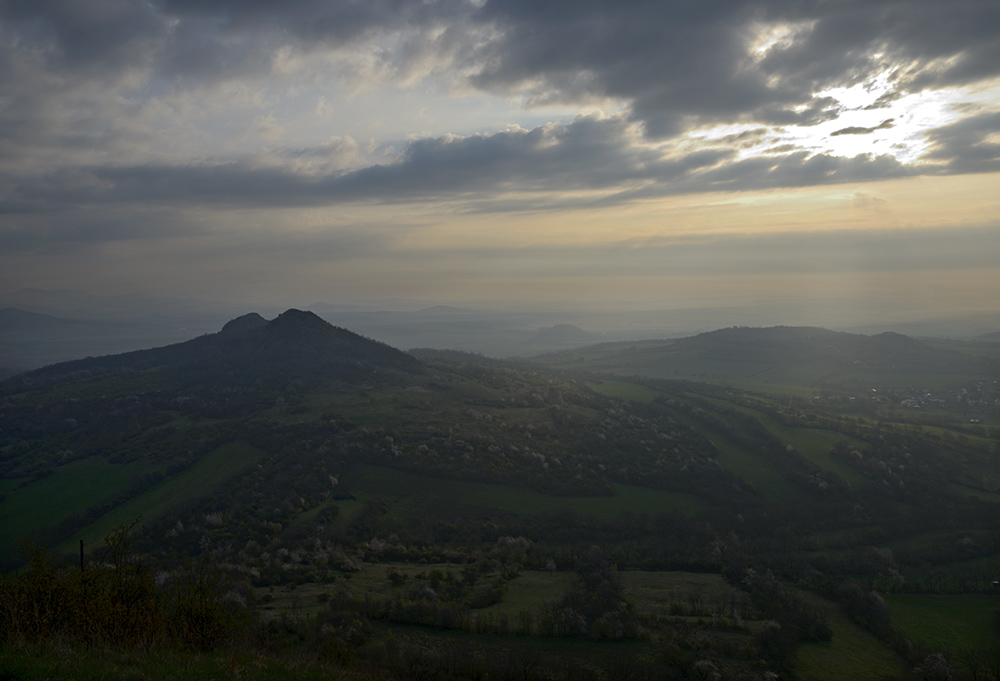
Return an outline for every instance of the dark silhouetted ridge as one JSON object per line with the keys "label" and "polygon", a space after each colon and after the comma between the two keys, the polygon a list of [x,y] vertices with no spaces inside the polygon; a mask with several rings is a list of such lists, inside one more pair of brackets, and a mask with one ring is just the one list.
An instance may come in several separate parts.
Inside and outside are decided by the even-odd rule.
{"label": "dark silhouetted ridge", "polygon": [[311,312],[291,309],[283,313],[273,320],[250,330],[235,338],[223,348],[229,357],[225,362],[265,362],[277,367],[285,367],[322,373],[331,371],[343,378],[351,375],[356,377],[380,369],[412,370],[420,364],[415,358],[395,348],[332,325]]}
{"label": "dark silhouetted ridge", "polygon": [[234,383],[285,381],[299,379],[308,382],[335,380],[351,382],[365,381],[397,371],[410,372],[417,370],[421,364],[416,358],[392,347],[330,324],[311,312],[288,310],[269,322],[254,312],[229,321],[219,333],[205,335],[185,342],[152,349],[60,363],[25,374],[22,380],[40,387],[82,377],[162,368],[175,370],[188,383],[214,383],[221,386]]}

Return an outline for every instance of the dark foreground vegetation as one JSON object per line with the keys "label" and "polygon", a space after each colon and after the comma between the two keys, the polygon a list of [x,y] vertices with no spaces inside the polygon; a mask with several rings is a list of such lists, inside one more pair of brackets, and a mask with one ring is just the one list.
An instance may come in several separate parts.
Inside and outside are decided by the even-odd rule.
{"label": "dark foreground vegetation", "polygon": [[166,348],[56,365],[0,383],[0,558],[8,571],[0,593],[0,678],[689,679],[1000,679],[1000,442],[998,345],[919,341],[891,334],[867,338],[812,329],[732,329],[674,342],[593,346],[516,365],[467,354],[429,351],[404,354],[291,310],[270,323],[252,314],[229,323],[222,332]]}

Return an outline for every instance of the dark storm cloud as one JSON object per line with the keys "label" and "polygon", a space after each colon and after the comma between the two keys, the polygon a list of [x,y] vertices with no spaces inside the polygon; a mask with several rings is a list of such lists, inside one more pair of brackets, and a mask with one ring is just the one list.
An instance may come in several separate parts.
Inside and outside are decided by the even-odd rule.
{"label": "dark storm cloud", "polygon": [[470,5],[459,0],[441,0],[431,3],[408,0],[372,0],[364,2],[309,0],[292,0],[288,2],[273,2],[226,0],[167,0],[158,4],[163,14],[176,23],[163,56],[163,71],[172,76],[228,78],[249,74],[270,72],[279,49],[289,46],[302,51],[343,47],[376,37],[407,31],[418,33],[447,24],[461,25]]}
{"label": "dark storm cloud", "polygon": [[988,172],[1000,171],[1000,113],[987,113],[973,116],[930,132],[929,136],[934,148],[927,156],[928,160],[941,163],[943,171],[953,173]]}
{"label": "dark storm cloud", "polygon": [[[96,167],[85,170],[59,171],[33,179],[7,178],[11,186],[0,206],[0,213],[21,212],[55,206],[119,203],[170,202],[273,206],[317,205],[356,200],[409,200],[457,195],[474,191],[513,189],[526,190],[603,188],[652,177],[676,177],[703,166],[715,164],[732,153],[726,150],[697,152],[675,161],[663,161],[657,153],[628,144],[628,125],[620,119],[578,118],[571,124],[501,132],[490,135],[425,139],[412,142],[395,164],[377,165],[346,173],[316,176],[293,173],[281,166],[257,167],[248,162],[182,165],[146,165],[122,167]],[[299,148],[288,155],[300,157],[305,153]]]}
{"label": "dark storm cloud", "polygon": [[[423,139],[412,143],[396,162],[338,174],[313,175],[297,174],[279,166],[261,168],[244,161],[222,164],[98,167],[22,181],[0,204],[0,213],[43,211],[48,207],[131,204],[285,207],[328,205],[359,201],[383,203],[447,199],[469,202],[471,210],[555,209],[594,204],[612,204],[684,193],[748,190],[828,184],[906,176],[910,171],[892,157],[867,155],[845,158],[802,151],[736,160],[732,148],[710,148],[668,158],[650,149],[630,144],[630,126],[620,118],[579,117],[570,125],[555,125],[476,136]],[[519,198],[522,203],[484,201],[484,197],[507,191],[550,196],[542,201]],[[573,190],[598,191],[598,196],[560,198],[558,193]]]}
{"label": "dark storm cloud", "polygon": [[56,70],[103,71],[131,68],[149,63],[154,57],[159,44],[166,36],[168,31],[165,19],[151,4],[126,0],[3,0],[0,4],[0,23],[15,36],[18,50],[41,56]]}
{"label": "dark storm cloud", "polygon": [[5,0],[0,3],[0,21],[16,34],[21,48],[42,52],[52,68],[72,70],[126,70],[147,64],[169,75],[206,74],[232,76],[270,69],[275,52],[283,46],[343,45],[380,33],[457,21],[461,12],[468,13],[468,3],[442,1],[427,3],[408,0],[369,0],[365,2],[308,0],[273,2],[226,0],[166,0],[158,2],[138,2],[127,0]]}
{"label": "dark storm cloud", "polygon": [[[166,202],[263,206],[305,206],[358,200],[391,201],[460,197],[479,202],[499,191],[600,190],[604,202],[700,191],[734,191],[898,177],[912,172],[891,157],[812,155],[783,146],[772,147],[766,158],[739,159],[736,152],[766,135],[761,129],[735,135],[699,151],[666,158],[640,143],[628,122],[637,122],[648,140],[659,141],[708,124],[813,125],[838,116],[840,104],[817,94],[827,88],[864,82],[894,63],[893,88],[870,106],[886,106],[907,90],[970,82],[1000,74],[1000,3],[977,0],[841,0],[712,0],[708,1],[494,0],[482,4],[458,0],[289,1],[239,0],[0,0],[0,154],[30,156],[28,147],[50,130],[49,148],[93,149],[99,161],[12,168],[0,175],[0,213],[15,214],[111,203]],[[370,43],[377,56],[402,68],[412,48],[399,36],[426,33],[426,49],[483,91],[526,94],[536,103],[612,99],[625,105],[621,118],[581,117],[568,124],[461,137],[429,137],[409,143],[396,161],[344,173],[304,174],[279,165],[263,167],[246,160],[109,163],[113,124],[102,118],[99,96],[75,110],[59,98],[62,92],[100,80],[109,100],[126,100],[115,80],[133,73],[132,96],[145,89],[194,88],[204,79],[271,75],[281,50],[311,51]],[[996,115],[985,114],[933,132],[930,157],[941,173],[997,170]],[[875,127],[843,127],[833,135],[866,134],[892,125],[891,119]],[[774,44],[754,55],[749,48],[773,29]],[[285,160],[320,155],[301,148]]]}
{"label": "dark storm cloud", "polygon": [[[812,124],[832,117],[832,104],[812,94],[834,86],[854,84],[874,75],[884,62],[908,65],[897,74],[897,86],[904,89],[959,84],[997,74],[1000,69],[1000,4],[975,0],[948,2],[899,0],[827,2],[751,2],[720,0],[713,2],[578,2],[567,0],[541,3],[524,1],[488,3],[482,13],[503,28],[502,37],[483,46],[485,65],[475,79],[483,88],[516,87],[542,79],[544,88],[575,82],[586,90],[563,93],[566,98],[609,95],[631,101],[633,113],[655,137],[679,132],[689,116],[705,122],[745,118],[771,124]],[[755,25],[790,25],[795,29],[787,44],[779,42],[755,64],[748,59],[749,28]],[[578,73],[589,74],[585,80],[568,77]]]}
{"label": "dark storm cloud", "polygon": [[[25,45],[42,46],[54,63],[66,68],[129,69],[146,64],[167,75],[203,74],[230,75],[269,70],[281,47],[309,49],[345,45],[380,35],[447,29],[434,48],[473,71],[473,83],[486,90],[533,90],[538,101],[564,101],[607,96],[631,102],[631,112],[655,136],[675,134],[693,117],[703,122],[749,119],[769,124],[814,124],[835,115],[832,102],[813,95],[828,87],[864,81],[885,64],[902,64],[896,75],[898,89],[960,84],[996,75],[1000,70],[1000,3],[980,0],[846,0],[834,3],[812,0],[631,1],[607,0],[491,0],[480,8],[463,0],[375,0],[365,1],[162,0],[150,3],[121,0],[6,0],[0,4],[0,17]],[[791,26],[791,35],[754,59],[748,53],[754,27]]]}

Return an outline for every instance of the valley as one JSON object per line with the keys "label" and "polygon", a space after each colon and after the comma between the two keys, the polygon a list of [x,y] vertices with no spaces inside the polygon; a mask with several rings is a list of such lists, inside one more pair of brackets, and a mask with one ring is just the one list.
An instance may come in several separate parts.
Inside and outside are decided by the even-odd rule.
{"label": "valley", "polygon": [[[1000,344],[926,340],[891,334],[864,336],[801,327],[731,328],[677,340],[605,343],[513,361],[438,349],[406,353],[328,324],[309,312],[289,311],[272,320],[246,314],[214,333],[172,346],[53,365],[0,382],[0,558],[5,570],[6,636],[16,636],[14,597],[41,567],[24,568],[24,539],[52,549],[52,569],[69,580],[83,540],[88,565],[101,559],[103,538],[125,523],[136,558],[169,592],[195,564],[210,570],[219,590],[216,616],[229,628],[191,664],[211,665],[215,650],[260,657],[258,678],[459,678],[788,679],[908,678],[942,659],[958,678],[983,679],[1000,663],[1000,631],[993,622],[1000,558]],[[10,648],[3,663],[31,667]]]}

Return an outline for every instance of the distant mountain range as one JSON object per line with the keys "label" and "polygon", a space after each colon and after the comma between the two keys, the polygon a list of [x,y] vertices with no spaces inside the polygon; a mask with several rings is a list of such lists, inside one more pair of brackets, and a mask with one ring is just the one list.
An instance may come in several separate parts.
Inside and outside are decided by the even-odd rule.
{"label": "distant mountain range", "polygon": [[893,332],[886,332],[872,336],[832,331],[820,328],[779,326],[767,328],[734,327],[701,334],[674,342],[679,349],[698,353],[702,358],[714,358],[735,361],[757,361],[784,362],[805,357],[814,358],[831,358],[880,364],[924,362],[935,358],[935,349],[927,343]]}
{"label": "distant mountain range", "polygon": [[979,347],[990,343],[915,339],[898,333],[886,332],[871,336],[810,327],[778,327],[732,327],[678,339],[607,343],[546,354],[535,359],[540,363],[560,368],[649,377],[768,383],[817,387],[859,380],[883,380],[891,383],[926,380],[927,375],[943,374],[985,378],[1000,370],[994,352],[981,353]]}
{"label": "distant mountain range", "polygon": [[[524,357],[608,341],[635,341],[683,337],[732,324],[764,326],[793,323],[799,329],[807,319],[826,318],[826,311],[774,304],[763,307],[741,307],[606,311],[566,310],[492,310],[440,305],[410,311],[402,300],[380,306],[315,302],[305,308],[333,324],[399,348],[451,349],[484,354],[493,357]],[[238,312],[230,305],[187,299],[158,297],[136,294],[105,296],[70,290],[25,289],[0,294],[0,378],[61,361],[119,353],[180,342],[197,335],[214,332]],[[1000,314],[985,313],[946,319],[933,319],[862,326],[837,326],[840,330],[874,335],[889,330],[913,336],[995,340],[1000,330]],[[257,311],[270,318],[288,307],[262,306]]]}
{"label": "distant mountain range", "polygon": [[168,320],[157,319],[117,320],[113,321],[103,320],[66,318],[13,308],[2,308],[0,312],[0,378],[43,366],[88,356],[106,355],[182,341],[205,330],[199,327],[193,328]]}
{"label": "distant mountain range", "polygon": [[[493,356],[528,355],[598,342],[605,339],[604,335],[586,331],[572,324],[543,325],[548,316],[539,314],[494,314],[443,306],[412,312],[388,312],[319,305],[312,313],[318,313],[338,327],[354,329],[367,336],[404,348],[456,349],[484,353]],[[103,356],[180,342],[200,334],[211,333],[226,320],[215,314],[190,318],[169,316],[155,317],[144,315],[91,318],[68,317],[14,308],[0,309],[0,378],[55,363],[92,356]]]}

